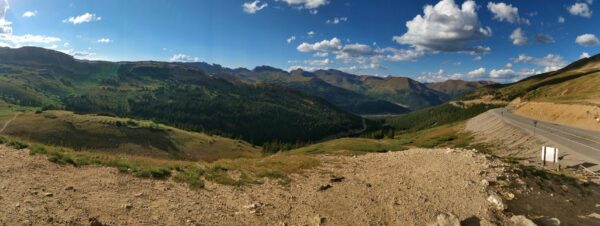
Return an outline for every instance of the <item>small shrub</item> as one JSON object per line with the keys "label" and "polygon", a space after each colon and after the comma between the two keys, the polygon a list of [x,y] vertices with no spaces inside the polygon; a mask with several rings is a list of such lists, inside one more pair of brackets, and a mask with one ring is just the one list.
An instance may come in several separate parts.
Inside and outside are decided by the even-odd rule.
{"label": "small shrub", "polygon": [[31,148],[30,149],[30,155],[43,154],[47,154],[48,152],[46,148],[41,146],[35,146]]}
{"label": "small shrub", "polygon": [[8,140],[4,137],[0,136],[0,144],[5,144],[7,141]]}
{"label": "small shrub", "polygon": [[14,140],[14,141],[9,142],[8,145],[10,147],[14,148],[18,150],[21,150],[27,148],[28,146],[27,144],[19,141]]}
{"label": "small shrub", "polygon": [[182,183],[187,183],[190,188],[197,189],[201,189],[205,186],[204,182],[200,177],[205,173],[203,169],[201,168],[192,167],[181,172],[174,176],[174,181]]}

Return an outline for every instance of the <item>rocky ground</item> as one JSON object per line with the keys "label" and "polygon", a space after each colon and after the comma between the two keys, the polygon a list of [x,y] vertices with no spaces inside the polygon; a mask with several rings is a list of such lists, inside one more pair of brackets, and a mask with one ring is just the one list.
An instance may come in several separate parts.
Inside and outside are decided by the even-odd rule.
{"label": "rocky ground", "polygon": [[[600,224],[593,214],[600,211],[599,193],[595,185],[582,185],[577,182],[564,184],[552,183],[537,176],[523,177],[523,170],[469,150],[436,149],[432,150],[417,149],[401,152],[375,154],[353,157],[325,156],[319,157],[325,163],[319,168],[305,171],[302,175],[293,175],[291,184],[282,187],[275,181],[239,188],[208,183],[206,189],[192,190],[185,185],[167,180],[141,179],[118,173],[115,169],[100,167],[81,167],[63,166],[48,162],[44,156],[31,156],[26,152],[0,146],[0,225],[373,225],[509,225],[515,222],[525,223],[560,220],[564,225],[587,225]],[[552,207],[555,211],[545,210]]]}

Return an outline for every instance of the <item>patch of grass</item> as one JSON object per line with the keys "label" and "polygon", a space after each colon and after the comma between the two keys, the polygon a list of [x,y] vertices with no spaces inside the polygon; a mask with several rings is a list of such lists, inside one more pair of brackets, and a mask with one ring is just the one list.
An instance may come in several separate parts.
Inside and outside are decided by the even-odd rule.
{"label": "patch of grass", "polygon": [[176,174],[173,178],[174,181],[188,184],[189,187],[195,189],[201,189],[205,187],[204,181],[203,181],[202,177],[205,173],[205,169],[195,166],[186,169]]}
{"label": "patch of grass", "polygon": [[415,132],[403,133],[396,136],[396,139],[400,140],[402,144],[422,148],[450,147],[453,148],[472,148],[472,143],[473,137],[469,134],[462,131],[462,124],[453,124],[436,127],[433,128]]}
{"label": "patch of grass", "polygon": [[5,137],[1,136],[0,137],[0,144],[4,144],[8,141],[7,140]]}
{"label": "patch of grass", "polygon": [[347,155],[359,155],[363,154],[393,151],[402,151],[407,149],[401,141],[392,139],[382,139],[378,140],[374,139],[358,138],[342,138],[300,148],[290,151],[290,153],[297,154],[324,154]]}
{"label": "patch of grass", "polygon": [[23,142],[15,140],[13,140],[7,143],[8,146],[14,148],[18,150],[21,150],[27,148],[29,145]]}

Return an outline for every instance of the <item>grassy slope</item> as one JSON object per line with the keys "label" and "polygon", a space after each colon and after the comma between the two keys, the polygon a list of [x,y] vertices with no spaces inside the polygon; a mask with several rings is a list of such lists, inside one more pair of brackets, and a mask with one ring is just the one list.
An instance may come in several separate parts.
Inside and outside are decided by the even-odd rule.
{"label": "grassy slope", "polygon": [[558,84],[550,85],[532,91],[525,96],[526,100],[561,103],[589,104],[600,105],[600,72],[596,72],[588,75],[567,81]]}
{"label": "grassy slope", "polygon": [[321,70],[314,72],[317,77],[333,85],[360,93],[371,97],[388,101],[406,106],[413,110],[420,109],[440,104],[448,100],[448,95],[429,88],[425,85],[411,79],[402,77],[386,77],[386,78],[366,76],[358,76],[334,70]]}
{"label": "grassy slope", "polygon": [[[159,125],[148,121],[141,121],[94,115],[79,115],[63,111],[48,111],[41,113],[36,113],[30,110],[22,113],[6,128],[3,134],[29,141],[79,150],[117,154],[125,154],[172,159],[179,159],[213,161],[223,158],[256,157],[261,156],[261,150],[245,142],[221,137],[186,131],[163,125]],[[0,126],[13,117],[16,109],[9,109],[0,105]]]}
{"label": "grassy slope", "polygon": [[[494,85],[482,88],[476,92],[464,98],[467,99],[476,99],[488,95],[494,96],[496,99],[510,101],[518,97],[547,99],[548,101],[557,100],[567,100],[569,101],[589,99],[588,96],[595,98],[599,95],[593,89],[599,85],[597,77],[600,70],[600,54],[593,57],[579,60],[558,71],[545,73],[527,78],[512,84],[500,85]],[[580,93],[578,89],[583,89]]]}

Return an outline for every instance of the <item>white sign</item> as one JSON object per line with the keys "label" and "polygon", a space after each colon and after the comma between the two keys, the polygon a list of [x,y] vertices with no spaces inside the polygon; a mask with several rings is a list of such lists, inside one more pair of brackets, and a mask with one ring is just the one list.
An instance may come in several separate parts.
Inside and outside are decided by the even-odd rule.
{"label": "white sign", "polygon": [[553,147],[543,146],[542,149],[542,161],[546,162],[550,162],[557,163],[558,161],[558,148]]}

